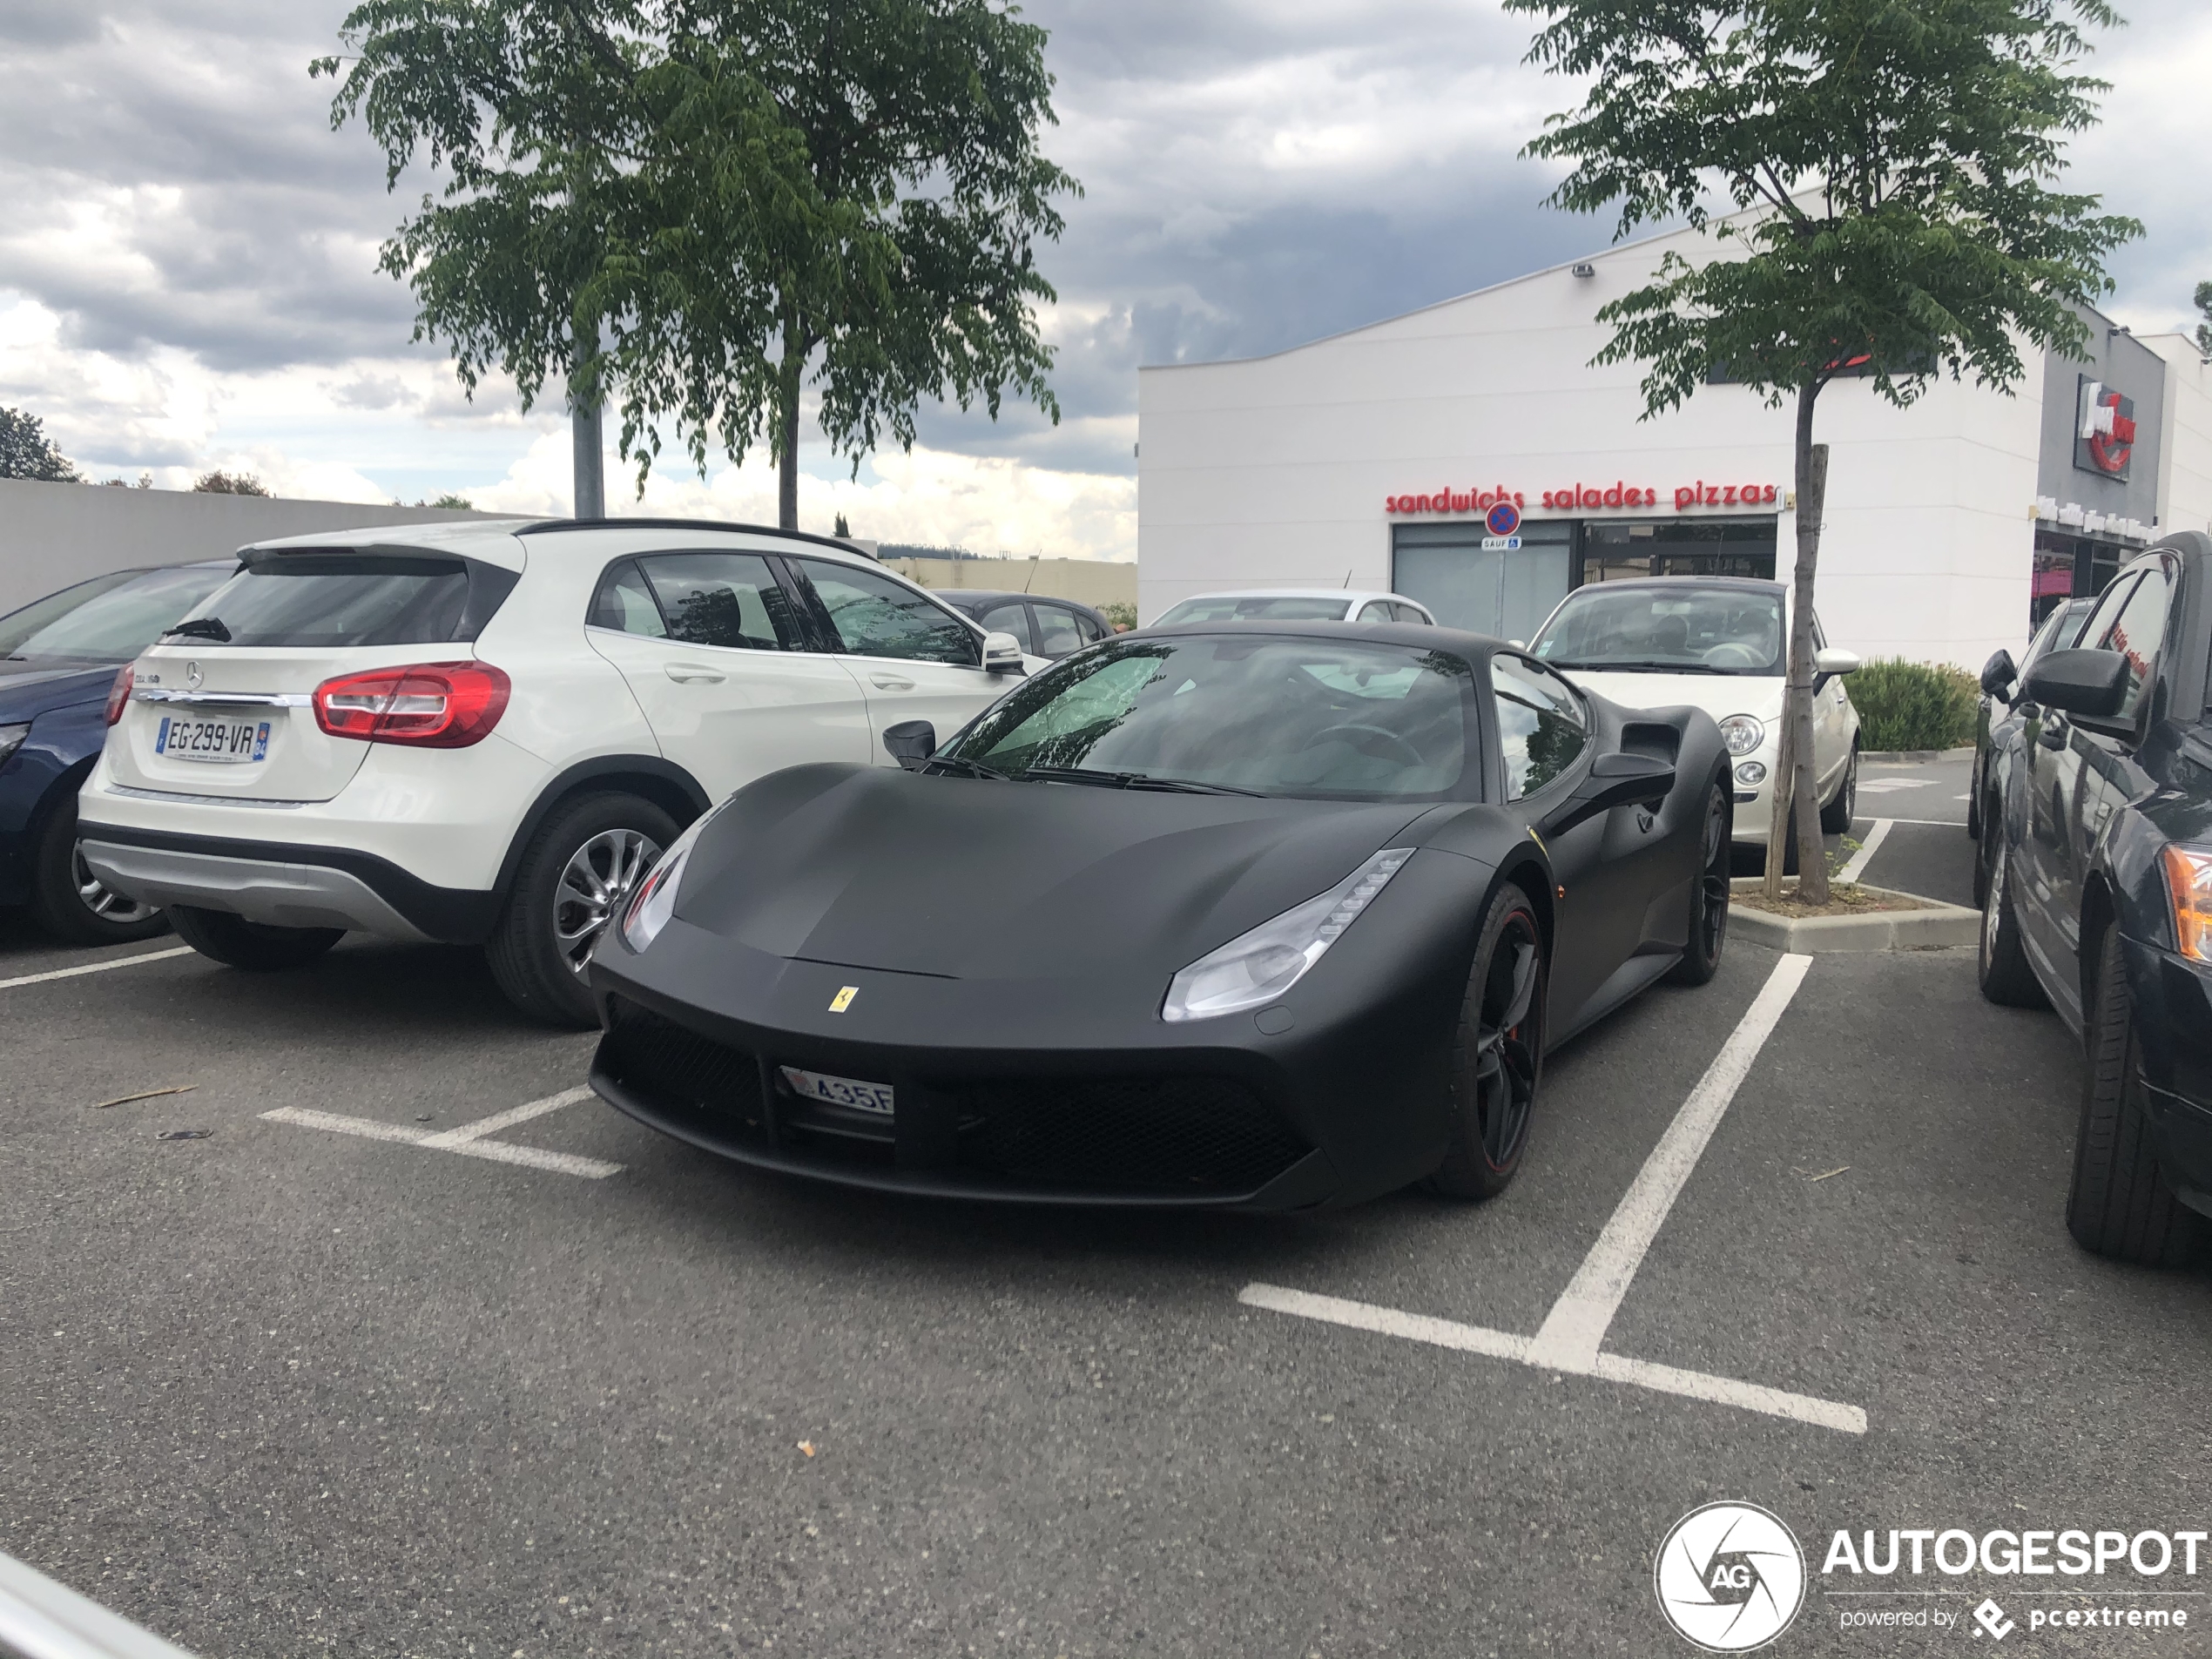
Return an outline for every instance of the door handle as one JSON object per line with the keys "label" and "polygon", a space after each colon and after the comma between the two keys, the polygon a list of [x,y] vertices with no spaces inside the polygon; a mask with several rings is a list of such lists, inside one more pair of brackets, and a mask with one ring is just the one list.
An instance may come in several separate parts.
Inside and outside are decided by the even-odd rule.
{"label": "door handle", "polygon": [[914,689],[914,682],[908,679],[880,674],[872,674],[870,678],[873,685],[880,690],[902,691]]}
{"label": "door handle", "polygon": [[721,683],[726,678],[722,672],[704,665],[689,664],[673,663],[665,665],[664,671],[669,678],[678,683]]}

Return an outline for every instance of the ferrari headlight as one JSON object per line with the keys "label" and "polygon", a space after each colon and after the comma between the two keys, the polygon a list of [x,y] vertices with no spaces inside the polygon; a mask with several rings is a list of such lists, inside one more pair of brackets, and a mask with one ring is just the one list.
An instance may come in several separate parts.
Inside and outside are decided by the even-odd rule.
{"label": "ferrari headlight", "polygon": [[2212,847],[2168,846],[2163,849],[2162,863],[2175,920],[2177,949],[2185,958],[2212,964]]}
{"label": "ferrari headlight", "polygon": [[1756,751],[1763,742],[1765,735],[1764,723],[1751,715],[1738,713],[1724,718],[1717,724],[1730,753],[1735,756],[1747,755]]}
{"label": "ferrari headlight", "polygon": [[620,927],[624,940],[633,951],[643,952],[653,942],[671,916],[689,853],[715,813],[711,810],[694,821],[668,848],[637,890]]}
{"label": "ferrari headlight", "polygon": [[1413,853],[1411,847],[1380,851],[1336,887],[1278,915],[1186,967],[1172,978],[1161,1011],[1163,1021],[1177,1022],[1209,1018],[1258,1007],[1275,999],[1295,984],[1383,888]]}

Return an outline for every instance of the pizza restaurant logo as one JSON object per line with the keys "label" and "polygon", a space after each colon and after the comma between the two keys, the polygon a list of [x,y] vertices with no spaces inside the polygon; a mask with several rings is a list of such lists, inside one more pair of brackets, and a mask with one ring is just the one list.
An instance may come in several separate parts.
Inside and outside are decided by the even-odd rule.
{"label": "pizza restaurant logo", "polygon": [[2133,400],[2084,375],[2078,384],[2076,468],[2121,479],[2128,478],[2137,429]]}

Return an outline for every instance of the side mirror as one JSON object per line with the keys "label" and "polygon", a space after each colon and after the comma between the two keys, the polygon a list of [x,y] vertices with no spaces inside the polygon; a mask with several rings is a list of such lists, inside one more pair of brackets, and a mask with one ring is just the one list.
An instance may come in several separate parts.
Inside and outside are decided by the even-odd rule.
{"label": "side mirror", "polygon": [[2000,648],[1989,658],[1980,674],[1979,685],[1985,694],[2010,704],[2012,688],[2019,678],[2018,670],[2008,651]]}
{"label": "side mirror", "polygon": [[1672,764],[1648,755],[1629,752],[1599,754],[1575,792],[1551,813],[1541,825],[1541,833],[1551,837],[1627,803],[1662,801],[1674,788],[1677,775]]}
{"label": "side mirror", "polygon": [[887,727],[882,734],[885,747],[902,769],[915,770],[933,756],[937,745],[934,725],[930,721],[916,719],[899,723]]}
{"label": "side mirror", "polygon": [[1002,631],[993,631],[985,636],[982,644],[982,666],[986,671],[993,673],[1023,672],[1023,651],[1016,636]]}
{"label": "side mirror", "polygon": [[1526,640],[1513,638],[1506,642],[1510,648],[1518,651],[1526,649]]}
{"label": "side mirror", "polygon": [[1839,648],[1829,647],[1818,650],[1815,654],[1814,665],[1817,673],[1849,675],[1857,671],[1863,666],[1863,659],[1858,653]]}
{"label": "side mirror", "polygon": [[2087,650],[2047,651],[2029,670],[2021,688],[2023,696],[2047,707],[2082,717],[2101,719],[2115,716],[2127,696],[2129,659],[2117,652]]}

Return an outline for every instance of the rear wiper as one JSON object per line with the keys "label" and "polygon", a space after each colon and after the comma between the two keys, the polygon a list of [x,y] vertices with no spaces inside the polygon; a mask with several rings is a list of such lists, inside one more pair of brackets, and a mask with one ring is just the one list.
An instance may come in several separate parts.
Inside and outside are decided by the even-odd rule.
{"label": "rear wiper", "polygon": [[956,756],[932,755],[915,770],[924,773],[941,771],[986,780],[1011,781],[1009,774],[978,762]]}
{"label": "rear wiper", "polygon": [[211,617],[185,621],[164,631],[164,638],[183,637],[205,638],[219,643],[226,643],[233,637],[226,625],[219,618]]}
{"label": "rear wiper", "polygon": [[1026,779],[1143,791],[1223,795],[1258,796],[1258,791],[1128,772],[1106,772],[1082,768],[1028,767],[1021,775]]}

